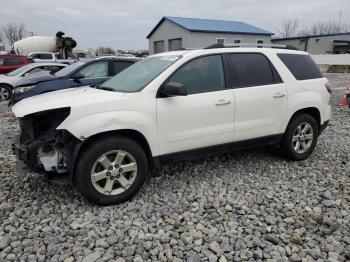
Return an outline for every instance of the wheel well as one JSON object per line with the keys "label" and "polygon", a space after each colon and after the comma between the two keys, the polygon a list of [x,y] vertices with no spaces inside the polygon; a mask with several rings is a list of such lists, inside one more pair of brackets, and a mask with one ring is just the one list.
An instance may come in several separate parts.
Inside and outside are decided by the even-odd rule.
{"label": "wheel well", "polygon": [[321,124],[321,117],[320,113],[318,109],[313,107],[308,107],[310,108],[304,108],[299,110],[294,113],[291,119],[295,117],[297,115],[301,113],[305,113],[311,115],[316,121],[318,125],[318,128],[320,128]]}
{"label": "wheel well", "polygon": [[9,84],[5,83],[0,83],[0,86],[7,86],[11,88],[12,90],[13,88],[13,86]]}
{"label": "wheel well", "polygon": [[[153,162],[152,153],[149,145],[145,137],[139,132],[135,130],[129,129],[121,129],[123,130],[118,130],[105,132],[93,135],[83,142],[82,146],[81,146],[77,155],[76,160],[78,160],[80,154],[84,149],[86,147],[91,143],[92,143],[97,140],[107,136],[123,136],[131,138],[141,146],[145,152],[150,166],[151,167],[153,166]],[[74,163],[75,167],[76,163]]]}

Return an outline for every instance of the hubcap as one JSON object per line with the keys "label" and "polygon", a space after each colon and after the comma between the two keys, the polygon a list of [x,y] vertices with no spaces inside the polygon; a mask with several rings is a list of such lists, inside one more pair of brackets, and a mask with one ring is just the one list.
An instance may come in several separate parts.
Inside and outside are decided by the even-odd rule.
{"label": "hubcap", "polygon": [[0,101],[8,100],[10,96],[10,95],[9,91],[5,88],[4,87],[0,87]]}
{"label": "hubcap", "polygon": [[122,193],[130,187],[133,183],[137,175],[137,164],[135,158],[129,153],[125,151],[121,150],[114,150],[106,153],[100,156],[95,162],[92,169],[91,174],[91,180],[93,185],[96,190],[103,194],[108,195],[116,195]]}
{"label": "hubcap", "polygon": [[313,141],[313,129],[311,125],[309,123],[303,122],[295,129],[293,133],[292,144],[294,149],[296,153],[302,154],[308,151]]}

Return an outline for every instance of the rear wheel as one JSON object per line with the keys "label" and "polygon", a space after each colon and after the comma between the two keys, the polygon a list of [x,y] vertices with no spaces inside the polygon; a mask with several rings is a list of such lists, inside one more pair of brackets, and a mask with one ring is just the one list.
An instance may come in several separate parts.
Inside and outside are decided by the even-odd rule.
{"label": "rear wheel", "polygon": [[134,141],[127,137],[109,137],[91,144],[84,151],[78,161],[76,169],[76,178],[78,189],[86,198],[95,203],[103,205],[117,204],[128,200],[137,193],[144,183],[148,170],[148,165],[147,158],[142,148]]}
{"label": "rear wheel", "polygon": [[316,120],[309,114],[302,113],[295,116],[290,122],[285,133],[281,146],[281,153],[287,157],[296,160],[302,160],[308,157],[313,151],[316,145],[319,133],[318,126]]}
{"label": "rear wheel", "polygon": [[12,94],[12,88],[10,86],[6,85],[0,85],[0,101],[7,101],[11,98]]}

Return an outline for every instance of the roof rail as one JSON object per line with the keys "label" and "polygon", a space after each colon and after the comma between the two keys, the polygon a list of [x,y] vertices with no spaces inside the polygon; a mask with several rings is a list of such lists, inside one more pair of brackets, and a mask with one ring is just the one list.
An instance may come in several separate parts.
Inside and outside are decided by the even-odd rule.
{"label": "roof rail", "polygon": [[205,49],[224,48],[245,47],[249,47],[274,48],[283,49],[300,50],[291,45],[273,44],[268,44],[250,43],[239,43],[237,44],[229,44],[231,45],[223,44],[214,44],[204,48]]}

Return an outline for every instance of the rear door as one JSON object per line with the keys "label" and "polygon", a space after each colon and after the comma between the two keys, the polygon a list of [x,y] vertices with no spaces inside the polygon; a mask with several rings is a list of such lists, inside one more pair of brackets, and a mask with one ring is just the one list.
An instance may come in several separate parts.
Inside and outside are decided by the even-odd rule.
{"label": "rear door", "polygon": [[282,81],[278,73],[266,56],[260,53],[232,53],[227,55],[229,56],[231,76],[234,87],[234,94],[236,107],[235,116],[235,129],[234,140],[238,141],[278,134],[282,125],[287,106],[287,94],[285,85]]}

